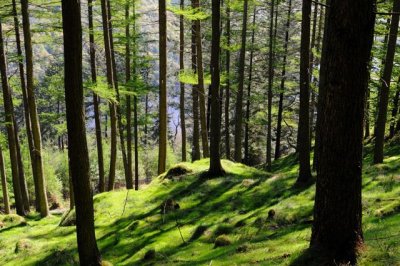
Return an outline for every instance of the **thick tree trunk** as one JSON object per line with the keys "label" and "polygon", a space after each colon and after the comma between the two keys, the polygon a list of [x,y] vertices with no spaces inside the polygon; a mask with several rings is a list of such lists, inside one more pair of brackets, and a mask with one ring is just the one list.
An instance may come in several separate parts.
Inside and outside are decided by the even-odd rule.
{"label": "thick tree trunk", "polygon": [[245,134],[244,152],[244,160],[246,164],[249,164],[249,144],[250,146],[249,139],[249,134],[250,112],[250,108],[251,100],[250,102],[251,94],[252,78],[254,50],[255,36],[255,30],[256,12],[256,8],[254,8],[252,25],[251,46],[250,56],[249,73],[248,85],[247,89],[246,110]]}
{"label": "thick tree trunk", "polygon": [[[111,42],[109,33],[110,33],[109,29],[108,16],[108,10],[109,8],[107,0],[101,0],[102,19],[104,42],[105,47],[106,67],[107,79],[108,85],[112,91],[115,89],[113,74],[112,59]],[[117,114],[116,107],[115,103],[109,102],[110,116],[110,128],[111,132],[110,149],[110,162],[108,182],[108,191],[113,190],[114,186],[116,166],[117,146]]]}
{"label": "thick tree trunk", "polygon": [[159,147],[158,170],[158,174],[165,172],[166,168],[167,144],[167,129],[168,131],[167,122],[167,85],[166,87],[167,79],[167,23],[166,4],[166,0],[159,0],[159,41],[160,65],[159,88]]}
{"label": "thick tree trunk", "polygon": [[11,90],[9,86],[7,74],[7,66],[5,54],[3,37],[1,17],[0,20],[0,71],[3,94],[4,107],[8,141],[12,174],[13,185],[15,202],[17,214],[24,216],[26,213],[22,196],[19,175],[18,161],[16,143],[15,135],[14,118],[14,114],[12,101]]}
{"label": "thick tree trunk", "polygon": [[280,87],[279,104],[278,109],[277,128],[275,152],[275,160],[279,159],[281,155],[281,149],[280,147],[282,131],[283,109],[284,92],[285,88],[286,74],[286,68],[288,52],[289,34],[290,25],[291,21],[292,3],[292,0],[289,0],[288,5],[288,10],[286,23],[285,36],[284,50],[282,70],[281,76],[282,76]]}
{"label": "thick tree trunk", "polygon": [[[99,104],[100,100],[99,96],[93,93],[93,104],[94,108],[95,128],[97,149],[98,164],[99,178],[99,187],[98,185],[99,192],[105,192],[105,180],[104,165],[103,152],[102,141],[100,113]],[[92,83],[95,85],[97,82],[96,57],[96,50],[94,38],[93,17],[93,0],[88,0],[88,9],[89,29],[90,51],[90,57],[91,73]]]}
{"label": "thick tree trunk", "polygon": [[2,187],[3,198],[4,208],[4,213],[6,214],[10,214],[10,208],[8,190],[7,183],[6,172],[4,163],[3,152],[1,146],[0,149],[0,171]]}
{"label": "thick tree trunk", "polygon": [[239,58],[238,75],[238,90],[236,99],[235,116],[235,144],[234,158],[236,162],[242,162],[242,142],[243,120],[243,99],[244,77],[245,62],[247,31],[247,27],[248,5],[248,0],[243,0],[243,17],[241,39],[241,46]]}
{"label": "thick tree trunk", "polygon": [[[180,83],[180,116],[181,126],[182,146],[181,150],[182,156],[182,160],[184,163],[187,159],[186,158],[186,138],[185,105],[185,85],[184,83]],[[184,18],[182,14],[180,17],[180,70],[183,71],[184,69],[184,51],[185,47],[184,34]],[[180,4],[180,8],[184,11],[184,0],[181,0]]]}
{"label": "thick tree trunk", "polygon": [[[200,128],[202,143],[203,157],[208,159],[209,155],[208,134],[207,128],[206,115],[206,103],[205,99],[204,78],[203,60],[202,49],[202,41],[201,24],[201,20],[194,20],[195,28],[197,59],[197,63],[198,85],[198,93],[200,116]],[[199,0],[193,0],[193,4],[194,8],[200,8]]]}
{"label": "thick tree trunk", "polygon": [[357,0],[349,1],[331,0],[327,23],[326,38],[324,38],[324,45],[327,52],[323,54],[321,80],[321,89],[325,98],[319,106],[319,113],[325,114],[320,117],[319,150],[319,161],[317,167],[317,180],[314,215],[314,222],[311,241],[311,247],[327,251],[332,256],[331,261],[340,264],[347,264],[356,265],[356,251],[363,240],[361,222],[362,217],[361,188],[364,103],[366,93],[368,77],[368,65],[373,39],[375,0]]}
{"label": "thick tree trunk", "polygon": [[90,174],[89,157],[86,137],[86,133],[82,76],[82,33],[81,18],[80,1],[74,1],[62,0],[62,7],[63,31],[64,34],[65,88],[66,112],[67,116],[69,164],[73,183],[76,209],[76,224],[79,256],[81,265],[101,265],[101,257],[96,242],[94,226],[94,216],[93,201],[90,180]]}
{"label": "thick tree trunk", "polygon": [[221,4],[219,0],[212,0],[212,36],[211,59],[211,85],[210,89],[211,93],[211,121],[210,127],[211,131],[210,148],[210,167],[208,173],[209,176],[221,176],[225,173],[221,166],[220,153],[221,122],[219,91],[220,87],[220,18],[220,14]]}
{"label": "thick tree trunk", "polygon": [[24,41],[26,60],[26,88],[28,101],[29,111],[31,122],[34,149],[33,153],[35,157],[34,161],[36,165],[34,170],[36,171],[36,180],[38,188],[38,198],[41,216],[44,217],[49,214],[46,191],[46,185],[45,178],[43,174],[43,167],[41,151],[42,151],[42,143],[40,127],[35,97],[33,79],[33,57],[31,37],[29,13],[28,8],[28,0],[21,0],[21,5],[23,24]]}
{"label": "thick tree trunk", "polygon": [[273,66],[274,62],[273,53],[274,55],[273,47],[274,41],[273,34],[274,18],[275,0],[272,0],[270,10],[270,22],[269,37],[269,41],[268,76],[268,80],[267,103],[268,104],[267,111],[267,133],[266,156],[266,167],[269,172],[271,170],[272,162],[271,154],[272,150],[272,100],[273,94],[272,89],[273,85],[274,71]]}
{"label": "thick tree trunk", "polygon": [[383,153],[384,145],[385,133],[388,107],[389,93],[391,81],[391,77],[393,68],[393,64],[396,47],[397,38],[399,23],[400,0],[394,0],[393,5],[393,13],[390,26],[390,30],[384,68],[383,72],[381,88],[380,93],[378,114],[376,123],[375,134],[374,161],[375,164],[383,162],[384,152]]}
{"label": "thick tree trunk", "polygon": [[[224,115],[225,117],[225,149],[226,157],[229,161],[231,159],[230,138],[230,58],[231,58],[229,49],[226,49],[226,69],[227,75],[228,77],[226,86],[225,105]],[[226,33],[227,45],[229,48],[231,41],[231,32],[230,27],[231,29],[230,14],[230,7],[228,3],[226,6],[226,14],[227,18]]]}
{"label": "thick tree trunk", "polygon": [[310,155],[310,138],[309,113],[310,71],[310,26],[311,4],[311,0],[304,0],[302,10],[301,48],[300,61],[300,101],[299,122],[297,143],[299,160],[300,165],[299,174],[297,181],[298,184],[308,182],[311,178]]}

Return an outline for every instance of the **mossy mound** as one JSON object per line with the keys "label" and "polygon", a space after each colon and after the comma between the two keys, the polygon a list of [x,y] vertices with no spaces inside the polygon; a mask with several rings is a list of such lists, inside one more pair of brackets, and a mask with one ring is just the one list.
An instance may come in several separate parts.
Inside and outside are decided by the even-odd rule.
{"label": "mossy mound", "polygon": [[232,244],[232,242],[228,236],[224,235],[221,235],[217,237],[214,243],[214,247],[221,247],[228,246]]}
{"label": "mossy mound", "polygon": [[192,172],[192,170],[185,166],[181,164],[179,164],[174,167],[170,168],[164,177],[164,179],[174,180],[178,177],[182,177],[182,176]]}
{"label": "mossy mound", "polygon": [[15,253],[18,253],[28,251],[32,249],[33,245],[32,241],[28,239],[21,239],[16,243],[15,248]]}

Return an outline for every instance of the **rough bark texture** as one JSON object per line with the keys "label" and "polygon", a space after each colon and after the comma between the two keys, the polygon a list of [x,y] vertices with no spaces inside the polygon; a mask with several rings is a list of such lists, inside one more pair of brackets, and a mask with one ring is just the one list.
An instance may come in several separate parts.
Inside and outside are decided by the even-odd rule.
{"label": "rough bark texture", "polygon": [[22,12],[23,26],[26,66],[26,82],[27,95],[29,107],[29,111],[31,122],[34,149],[33,153],[35,158],[33,161],[36,163],[35,169],[36,180],[38,188],[38,199],[41,216],[44,217],[49,214],[47,199],[45,178],[43,174],[43,167],[41,151],[42,149],[42,143],[40,127],[35,97],[33,79],[33,58],[31,36],[29,15],[28,6],[28,0],[21,0],[21,8]]}
{"label": "rough bark texture", "polygon": [[[98,187],[100,193],[105,191],[105,180],[103,152],[102,141],[100,113],[99,104],[100,100],[99,96],[93,93],[93,101],[95,124],[95,128],[97,149],[98,165],[99,179],[99,183]],[[94,38],[93,27],[93,4],[92,0],[88,0],[88,8],[89,30],[90,52],[90,59],[91,73],[92,83],[95,84],[97,83],[96,56],[96,50]]]}
{"label": "rough bark texture", "polygon": [[6,174],[4,162],[3,153],[1,146],[0,148],[0,170],[2,189],[3,198],[4,208],[4,213],[6,214],[10,214],[10,208],[8,191]]}
{"label": "rough bark texture", "polygon": [[238,90],[236,99],[235,118],[235,138],[234,136],[235,143],[234,160],[237,162],[242,162],[242,142],[243,120],[243,99],[244,77],[245,60],[246,48],[247,27],[248,5],[248,0],[243,0],[243,17],[241,39],[241,46],[239,58],[238,75]]}
{"label": "rough bark texture", "polygon": [[310,137],[309,114],[310,78],[310,26],[311,4],[311,0],[304,0],[302,8],[301,46],[300,57],[300,104],[299,119],[298,136],[297,140],[299,161],[300,166],[298,180],[297,178],[297,183],[303,183],[308,182],[311,178],[310,155]]}
{"label": "rough bark texture", "polygon": [[319,150],[319,161],[317,167],[317,180],[314,215],[314,222],[312,232],[311,247],[329,252],[331,262],[342,263],[354,265],[356,261],[356,249],[362,241],[361,219],[362,214],[361,197],[361,188],[364,102],[368,79],[368,65],[373,39],[375,0],[355,0],[351,1],[331,0],[324,43],[326,51],[322,60],[321,87],[324,99],[318,110],[325,115],[320,117]]}
{"label": "rough bark texture", "polygon": [[390,31],[388,39],[387,51],[385,59],[385,63],[383,73],[381,80],[382,81],[379,100],[378,114],[376,123],[375,132],[374,162],[375,164],[383,162],[384,152],[384,147],[385,131],[386,127],[388,106],[391,78],[393,67],[394,58],[396,47],[397,38],[399,22],[400,0],[394,0],[393,5],[393,13],[390,26]]}
{"label": "rough bark texture", "polygon": [[90,180],[89,158],[86,137],[86,132],[83,95],[82,74],[82,35],[80,1],[73,1],[63,0],[62,5],[64,44],[65,76],[65,93],[66,107],[69,150],[68,148],[69,164],[73,183],[76,209],[76,221],[78,249],[80,261],[80,265],[101,265],[101,257],[96,242],[94,226],[94,216],[93,201]]}
{"label": "rough bark texture", "polygon": [[14,114],[12,101],[11,94],[11,90],[8,82],[7,71],[7,66],[4,47],[3,35],[1,17],[0,20],[0,71],[3,94],[4,107],[6,127],[7,131],[8,142],[10,157],[13,186],[15,202],[17,214],[22,215],[22,216],[26,214],[26,209],[25,211],[21,190],[21,186],[19,176],[18,160],[17,155],[16,143],[14,121]]}
{"label": "rough bark texture", "polygon": [[219,94],[220,84],[220,11],[221,5],[219,0],[212,0],[212,37],[211,60],[211,85],[210,89],[211,93],[211,107],[210,128],[211,132],[210,147],[210,167],[208,173],[209,176],[222,176],[224,172],[221,165],[220,154],[221,123],[220,104]]}
{"label": "rough bark texture", "polygon": [[159,88],[159,142],[159,147],[158,170],[158,174],[165,172],[166,168],[167,144],[167,89],[166,85],[167,79],[167,23],[166,4],[166,0],[159,0],[159,41],[160,65]]}
{"label": "rough bark texture", "polygon": [[[184,83],[180,83],[180,114],[181,128],[182,142],[182,146],[181,150],[182,156],[181,158],[184,163],[186,160],[186,132],[185,111],[185,85]],[[184,69],[184,51],[185,47],[184,34],[184,18],[182,14],[180,17],[180,62],[180,70],[183,71]],[[180,7],[183,11],[184,7],[184,0],[181,0],[180,5]]]}

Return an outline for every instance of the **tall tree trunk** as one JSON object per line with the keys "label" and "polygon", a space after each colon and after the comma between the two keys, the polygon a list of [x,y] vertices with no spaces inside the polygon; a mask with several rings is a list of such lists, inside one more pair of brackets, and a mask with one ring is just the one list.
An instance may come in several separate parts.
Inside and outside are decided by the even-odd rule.
{"label": "tall tree trunk", "polygon": [[167,23],[166,4],[166,0],[159,0],[159,41],[160,65],[159,88],[159,147],[158,170],[158,174],[165,172],[166,168],[167,144],[167,129],[168,131],[167,122],[167,85],[166,87],[167,79]]}
{"label": "tall tree trunk", "polygon": [[3,93],[4,108],[5,114],[5,119],[7,131],[8,142],[12,174],[13,185],[15,202],[17,214],[24,216],[26,213],[23,202],[21,191],[21,186],[19,176],[19,172],[17,154],[15,134],[13,105],[11,95],[11,90],[9,86],[7,75],[7,65],[5,55],[3,36],[1,17],[0,20],[0,71]]}
{"label": "tall tree trunk", "polygon": [[[20,58],[18,63],[22,94],[24,110],[24,114],[26,129],[26,133],[27,137],[31,161],[32,172],[34,176],[34,182],[36,210],[40,212],[39,192],[37,181],[35,168],[36,164],[34,161],[35,160],[31,127],[31,123],[30,119],[27,95],[25,78],[24,65],[22,59],[23,57],[21,44],[19,28],[19,23],[16,2],[16,0],[13,0],[12,3],[13,7],[14,25],[15,34],[16,38],[17,52],[19,58]],[[20,181],[23,185],[23,189],[22,192],[25,197],[24,202],[25,208],[28,206],[27,212],[29,209],[29,199],[27,199],[27,190],[24,175],[20,173]],[[20,160],[21,158],[20,149],[16,150],[18,151]],[[22,165],[21,159],[20,161],[18,165]],[[16,137],[18,137],[18,134],[16,130]],[[20,170],[23,170],[23,167],[20,167]]]}
{"label": "tall tree trunk", "polygon": [[[126,126],[127,134],[127,140],[126,171],[128,176],[126,185],[127,189],[133,189],[132,174],[133,173],[132,168],[132,115],[131,100],[131,96],[127,94],[126,99],[126,118],[127,122]],[[131,81],[131,49],[130,18],[130,2],[128,1],[125,7],[125,19],[126,23],[125,30],[126,41],[125,54],[125,80],[127,84]],[[133,7],[133,15],[135,15],[135,10]],[[134,75],[134,81],[136,78]],[[120,134],[122,133],[120,130]]]}
{"label": "tall tree trunk", "polygon": [[388,47],[386,55],[384,68],[383,72],[381,88],[380,93],[379,103],[379,107],[375,131],[374,164],[382,163],[384,155],[383,148],[384,150],[384,143],[386,123],[388,106],[389,94],[393,64],[396,46],[399,23],[400,0],[394,0],[393,5],[393,13],[391,22],[390,27],[390,32],[388,42]]}
{"label": "tall tree trunk", "polygon": [[[186,160],[186,132],[185,111],[185,84],[181,82],[180,85],[180,116],[181,126],[182,146],[181,150],[182,156],[182,161],[185,162]],[[183,71],[184,69],[184,51],[185,47],[184,34],[184,18],[182,14],[180,17],[180,70]],[[181,10],[184,10],[184,0],[180,0],[180,6]]]}
{"label": "tall tree trunk", "polygon": [[[230,138],[230,58],[231,58],[229,49],[226,49],[226,62],[227,82],[226,86],[225,107],[225,111],[224,109],[225,115],[225,149],[226,157],[229,161],[231,159]],[[226,31],[227,46],[229,47],[231,43],[231,32],[230,27],[231,29],[230,14],[230,8],[229,1],[226,5],[226,14],[227,18]]]}
{"label": "tall tree trunk", "polygon": [[311,247],[329,252],[333,258],[329,260],[338,263],[356,265],[356,250],[363,240],[361,222],[362,216],[361,189],[364,103],[368,79],[368,65],[372,45],[375,16],[375,0],[361,0],[345,1],[331,0],[324,43],[325,49],[330,53],[323,53],[321,80],[321,89],[325,98],[318,108],[324,115],[320,117],[319,150],[319,161],[317,167],[317,180],[314,215],[314,222],[311,240]]}
{"label": "tall tree trunk", "polygon": [[396,119],[398,114],[399,108],[400,87],[400,77],[399,80],[397,82],[397,86],[395,95],[393,99],[393,105],[391,114],[392,116],[390,123],[390,131],[389,138],[393,138],[395,134],[395,129]]}
{"label": "tall tree trunk", "polygon": [[[108,1],[104,0],[101,0],[102,19],[104,42],[105,47],[106,67],[107,79],[108,85],[111,90],[115,89],[114,79],[113,76],[112,57],[111,44],[109,26],[108,19],[109,21],[108,12],[109,7],[108,5]],[[109,102],[110,116],[110,128],[111,132],[110,149],[110,162],[108,182],[108,191],[113,190],[114,186],[116,166],[117,146],[117,111],[115,103]]]}
{"label": "tall tree trunk", "polygon": [[80,1],[74,1],[62,0],[62,14],[64,39],[65,89],[66,110],[68,135],[68,147],[69,162],[73,185],[76,209],[76,224],[79,256],[81,265],[101,265],[101,256],[96,243],[94,223],[94,212],[90,176],[89,156],[86,138],[86,133],[82,76],[82,35],[81,16]]}
{"label": "tall tree trunk", "polygon": [[[138,144],[139,146],[138,139],[139,141],[138,130],[138,116],[137,105],[138,99],[136,95],[135,95],[133,101],[134,99],[134,111],[133,109],[134,115],[134,143],[135,167],[134,180],[135,186],[135,190],[139,190],[139,152],[138,154],[139,148]],[[134,61],[133,73],[136,81],[136,69],[137,65],[136,60],[137,56],[136,53],[137,49],[136,44],[136,9],[135,0],[133,2],[133,14],[134,18],[133,23],[133,35],[135,40],[133,52],[133,58],[134,56],[133,63]]]}
{"label": "tall tree trunk", "polygon": [[[208,135],[206,119],[206,103],[205,99],[204,78],[203,60],[202,49],[202,41],[201,24],[201,20],[195,20],[195,31],[196,41],[197,61],[198,87],[198,93],[200,116],[200,129],[202,142],[203,156],[204,158],[208,158],[209,156]],[[200,8],[199,0],[193,0],[193,4],[194,8]]]}
{"label": "tall tree trunk", "polygon": [[2,187],[3,198],[4,208],[4,213],[6,214],[10,214],[10,208],[8,190],[7,185],[7,181],[5,168],[3,154],[2,148],[0,146],[0,171]]}
{"label": "tall tree trunk", "polygon": [[255,32],[256,8],[256,7],[254,8],[252,25],[251,46],[250,58],[249,71],[249,75],[247,91],[246,108],[246,113],[245,134],[245,141],[244,146],[245,152],[244,156],[245,160],[245,163],[249,164],[249,133],[250,111],[250,105],[251,101],[250,100],[251,94],[253,63],[254,52]]}
{"label": "tall tree trunk", "polygon": [[35,157],[34,161],[36,165],[35,168],[36,174],[35,174],[37,181],[39,199],[36,200],[39,202],[41,216],[44,217],[49,214],[46,191],[46,185],[45,178],[43,174],[42,151],[42,143],[39,119],[36,104],[33,80],[33,59],[29,12],[28,9],[28,0],[21,0],[21,5],[23,24],[24,41],[26,60],[26,88],[29,107],[29,111],[31,122],[33,141],[34,150],[33,152]]}
{"label": "tall tree trunk", "polygon": [[245,59],[246,47],[247,27],[248,5],[248,0],[243,0],[243,17],[241,39],[241,46],[239,58],[238,75],[238,82],[239,80],[238,89],[236,102],[235,113],[235,145],[234,158],[236,162],[242,162],[242,133],[243,127],[242,129],[243,123],[243,97],[244,79]]}
{"label": "tall tree trunk", "polygon": [[370,91],[368,87],[366,93],[365,106],[366,104],[364,123],[365,130],[364,133],[364,139],[366,139],[370,137],[370,101]]}
{"label": "tall tree trunk", "polygon": [[309,115],[309,109],[310,75],[310,26],[311,4],[311,0],[304,0],[302,8],[302,18],[301,39],[300,72],[300,104],[299,119],[298,136],[297,140],[299,161],[300,164],[299,175],[296,183],[307,183],[311,178],[310,155],[310,138]]}
{"label": "tall tree trunk", "polygon": [[272,93],[273,81],[274,71],[273,67],[274,63],[273,53],[274,55],[273,46],[274,42],[273,37],[274,15],[275,4],[275,0],[272,0],[270,10],[270,18],[269,41],[269,47],[268,72],[268,85],[267,100],[268,104],[267,111],[267,131],[266,164],[267,170],[270,171],[272,164],[271,154],[272,150],[272,99],[273,95]]}
{"label": "tall tree trunk", "polygon": [[277,129],[275,152],[275,160],[279,159],[281,155],[281,147],[280,147],[282,131],[283,109],[284,92],[285,88],[286,74],[286,68],[288,52],[289,34],[290,25],[291,21],[292,3],[292,0],[289,0],[288,5],[288,11],[287,15],[285,35],[284,52],[282,69],[282,73],[281,75],[282,77],[280,87],[279,104],[278,108]]}
{"label": "tall tree trunk", "polygon": [[[314,4],[314,8],[313,13],[311,41],[310,52],[310,65],[309,70],[310,80],[310,84],[314,83],[315,78],[313,74],[314,67],[316,64],[315,59],[316,61],[316,58],[314,54],[314,49],[316,49],[317,30],[318,8],[319,4],[315,3]],[[310,85],[310,91],[311,97],[310,108],[309,106],[310,114],[309,124],[310,130],[310,151],[312,147],[314,122],[315,107],[316,101],[316,93],[312,87]]]}
{"label": "tall tree trunk", "polygon": [[[192,102],[193,114],[193,137],[192,158],[192,162],[200,159],[200,146],[199,141],[200,143],[199,126],[199,106],[198,85],[192,85],[192,98],[193,104]],[[197,58],[196,35],[196,30],[195,23],[193,20],[192,25],[191,47],[192,63],[192,70],[197,74]],[[194,1],[192,1],[192,6],[194,9]]]}
{"label": "tall tree trunk", "polygon": [[[93,104],[94,108],[95,128],[97,149],[98,164],[99,178],[99,187],[98,185],[99,192],[105,192],[105,180],[104,165],[103,152],[102,141],[100,113],[99,104],[100,100],[99,96],[93,93]],[[97,82],[96,59],[96,50],[94,38],[93,15],[93,0],[88,0],[88,9],[89,29],[90,51],[90,57],[91,73],[92,83],[95,85]]]}
{"label": "tall tree trunk", "polygon": [[219,0],[212,0],[212,36],[211,59],[211,85],[210,89],[211,93],[211,121],[210,127],[211,131],[210,148],[210,167],[208,172],[209,176],[221,176],[225,173],[221,165],[220,147],[221,127],[220,101],[219,97],[220,81],[220,34],[221,36],[220,27],[220,14],[221,4]]}

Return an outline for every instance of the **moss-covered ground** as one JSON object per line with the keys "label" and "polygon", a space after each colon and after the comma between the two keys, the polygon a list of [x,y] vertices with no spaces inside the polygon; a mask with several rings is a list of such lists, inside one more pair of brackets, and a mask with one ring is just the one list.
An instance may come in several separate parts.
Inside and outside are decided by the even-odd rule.
{"label": "moss-covered ground", "polygon": [[[192,164],[188,163],[181,164],[188,172],[178,177],[160,176],[149,185],[139,191],[129,191],[123,190],[95,195],[95,220],[98,243],[103,259],[114,265],[301,265],[310,238],[315,184],[304,188],[293,187],[298,171],[294,156],[288,156],[276,162],[271,173],[228,161],[223,161],[223,166],[227,173],[223,178],[203,179],[201,173],[207,169],[208,161],[204,160]],[[361,265],[400,265],[400,150],[394,147],[388,147],[384,164],[372,166],[368,147],[365,158],[363,184],[363,224],[365,240],[365,247],[359,261]],[[16,215],[0,217],[0,265],[76,265],[78,260],[74,227],[59,227],[61,215],[56,215],[40,220],[36,214],[22,219]]]}

